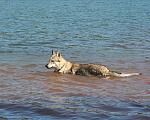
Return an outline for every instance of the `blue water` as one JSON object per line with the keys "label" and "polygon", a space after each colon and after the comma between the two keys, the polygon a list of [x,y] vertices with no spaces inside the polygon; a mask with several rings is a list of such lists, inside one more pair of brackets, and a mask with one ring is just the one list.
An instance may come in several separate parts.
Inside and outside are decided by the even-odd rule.
{"label": "blue water", "polygon": [[39,55],[48,54],[52,49],[61,51],[65,54],[69,54],[69,57],[77,57],[77,54],[79,60],[83,59],[82,55],[86,56],[88,60],[90,54],[91,57],[106,58],[114,56],[115,57],[127,57],[134,59],[146,57],[150,57],[150,21],[150,4],[149,0],[141,0],[143,1],[135,0],[128,0],[124,1],[120,0],[92,0],[94,1],[86,0],[68,0],[70,1],[63,0],[59,1],[59,0],[52,1],[46,0],[41,1],[39,0],[34,1],[32,0],[23,1],[17,0],[10,1],[0,0],[0,42],[1,40],[0,49],[0,53],[13,53]]}
{"label": "blue water", "polygon": [[[0,90],[5,92],[0,92],[0,119],[31,119],[35,120],[58,119],[87,119],[122,120],[128,120],[132,119],[146,120],[150,119],[149,112],[149,108],[146,107],[149,100],[149,84],[144,84],[149,82],[150,77],[149,73],[150,69],[150,0],[0,0],[0,78]],[[113,68],[127,72],[140,72],[144,73],[142,77],[138,78],[125,79],[127,85],[124,89],[124,82],[118,83],[117,84],[122,86],[118,89],[113,87],[116,83],[104,81],[103,85],[104,89],[100,89],[98,86],[101,85],[101,81],[92,83],[89,79],[94,79],[96,78],[76,78],[68,76],[62,77],[63,76],[51,75],[54,77],[47,75],[48,70],[43,67],[47,62],[52,50],[59,50],[65,57],[65,58],[75,62],[100,63],[105,64]],[[54,79],[59,79],[61,81],[65,81],[60,88],[64,90],[63,94],[67,91],[72,91],[75,95],[77,91],[75,87],[71,89],[65,82],[71,82],[73,78],[75,83],[83,84],[86,86],[74,85],[84,93],[90,95],[85,97],[76,95],[70,98],[66,95],[55,95],[56,98],[49,97],[56,93],[54,92],[47,93],[44,82],[50,79],[58,90],[61,84],[55,83]],[[132,91],[130,95],[135,97],[133,101],[129,101],[124,98],[129,95],[128,89]],[[111,97],[99,99],[104,95],[111,91],[115,91]],[[131,104],[138,98],[142,105],[140,106],[136,106],[137,103]],[[135,85],[139,87],[141,94],[138,96],[139,90],[131,87]],[[107,102],[110,102],[108,109],[104,109]],[[32,105],[35,101],[34,97],[36,98],[38,106]],[[34,85],[27,90],[25,88],[30,84]],[[10,92],[14,95],[16,97],[8,97]],[[35,83],[42,88],[37,89]],[[109,86],[113,86],[109,90],[105,90]],[[31,94],[33,86],[35,94]],[[96,85],[99,89],[90,86]],[[47,108],[47,104],[50,107],[52,103],[53,107]],[[99,95],[96,95],[95,93],[103,92]],[[43,98],[43,96],[49,98],[41,99],[37,97]],[[63,100],[57,101],[56,97]],[[81,80],[76,83],[76,79],[80,79]],[[89,80],[87,84],[84,79]],[[49,83],[50,88],[54,86]],[[41,73],[42,77],[37,75]],[[66,88],[62,88],[63,84]],[[93,93],[89,93],[91,89]],[[147,91],[148,95],[143,91]],[[124,97],[120,100],[120,96]],[[6,107],[8,106],[12,106],[12,108]],[[131,79],[135,82],[130,82]],[[31,101],[28,103],[28,98]],[[18,85],[22,87],[17,88]],[[85,87],[89,84],[88,88]]]}

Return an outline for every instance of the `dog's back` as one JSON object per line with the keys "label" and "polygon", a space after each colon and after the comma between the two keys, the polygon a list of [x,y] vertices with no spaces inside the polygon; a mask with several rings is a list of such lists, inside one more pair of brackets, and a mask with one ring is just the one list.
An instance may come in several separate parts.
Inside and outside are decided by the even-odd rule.
{"label": "dog's back", "polygon": [[75,74],[80,75],[89,75],[100,76],[104,76],[108,75],[108,74],[110,70],[106,67],[102,65],[97,64],[99,65],[95,64],[73,64],[72,68],[71,69],[73,70],[70,70],[75,72]]}

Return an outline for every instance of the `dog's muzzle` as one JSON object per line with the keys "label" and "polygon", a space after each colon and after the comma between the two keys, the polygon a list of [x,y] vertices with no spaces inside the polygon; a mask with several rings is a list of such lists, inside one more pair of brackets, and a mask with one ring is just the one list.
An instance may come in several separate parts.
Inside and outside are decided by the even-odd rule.
{"label": "dog's muzzle", "polygon": [[48,64],[46,64],[45,67],[49,69]]}

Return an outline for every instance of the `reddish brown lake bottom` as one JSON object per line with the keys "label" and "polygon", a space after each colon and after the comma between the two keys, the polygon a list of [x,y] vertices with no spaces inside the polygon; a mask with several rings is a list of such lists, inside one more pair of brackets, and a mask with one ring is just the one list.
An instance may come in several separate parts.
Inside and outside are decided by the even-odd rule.
{"label": "reddish brown lake bottom", "polygon": [[[150,69],[146,67],[139,71],[144,73],[143,75],[124,78],[109,78],[111,79],[94,77],[71,75],[67,74],[61,75],[63,74],[54,73],[50,70],[47,70],[44,66],[44,64],[29,64],[19,65],[2,63],[0,70],[0,119],[57,119],[98,119],[123,120],[128,120],[132,119],[139,120],[146,120],[150,119],[150,82],[150,78],[149,73]],[[133,72],[138,71],[138,69],[132,68],[125,72]]]}

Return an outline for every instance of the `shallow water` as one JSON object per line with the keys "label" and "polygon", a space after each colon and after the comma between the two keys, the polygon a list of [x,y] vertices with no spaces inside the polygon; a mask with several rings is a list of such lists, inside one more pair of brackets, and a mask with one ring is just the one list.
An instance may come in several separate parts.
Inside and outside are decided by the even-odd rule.
{"label": "shallow water", "polygon": [[[150,10],[149,12],[150,2],[146,0],[141,1],[137,0],[132,1],[128,0],[124,1],[120,0],[96,0],[92,1],[86,0],[79,1],[79,0],[74,1],[58,0],[53,1],[43,0],[44,1],[37,0],[23,1],[17,0],[9,1],[1,0],[0,3],[0,119],[19,120],[42,120],[59,119],[63,120],[78,119],[85,119],[118,120],[150,120],[150,44]],[[61,51],[66,59],[81,63],[102,63],[112,69],[127,73],[134,72],[139,72],[143,75],[124,78],[111,78],[111,79],[81,76],[67,75],[68,74],[63,75],[55,73],[45,68],[52,49]]]}

